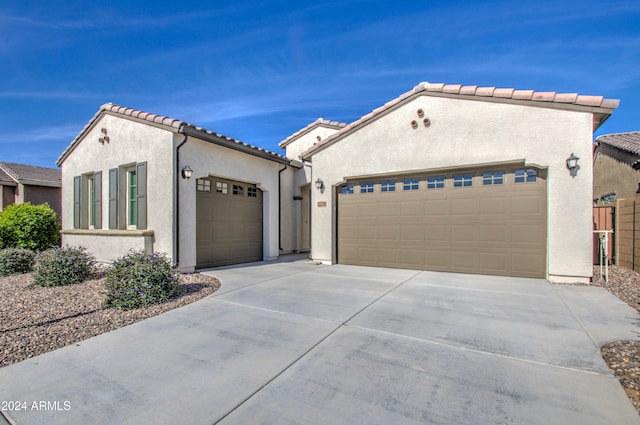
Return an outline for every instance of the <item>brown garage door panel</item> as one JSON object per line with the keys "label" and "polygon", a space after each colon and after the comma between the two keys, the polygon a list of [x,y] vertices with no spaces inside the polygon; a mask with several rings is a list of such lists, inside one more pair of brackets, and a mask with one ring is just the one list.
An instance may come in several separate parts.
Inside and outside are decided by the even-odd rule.
{"label": "brown garage door panel", "polygon": [[[263,259],[263,200],[262,193],[255,185],[213,177],[203,179],[210,181],[211,191],[196,191],[196,232],[197,268],[234,264],[253,261],[259,261]],[[226,193],[216,191],[217,182],[225,184]],[[243,188],[234,193],[234,186]]]}
{"label": "brown garage door panel", "polygon": [[396,178],[396,192],[381,192],[379,182],[374,179],[374,193],[359,194],[359,184],[354,184],[354,194],[338,194],[338,263],[348,264],[533,277],[546,277],[546,180],[539,174],[536,182],[516,184],[512,169],[504,173],[504,184],[487,186],[482,184],[482,171],[476,171],[472,187],[453,187],[452,174],[446,177],[445,189],[427,189],[426,175],[421,179],[418,190],[403,190],[402,178]]}

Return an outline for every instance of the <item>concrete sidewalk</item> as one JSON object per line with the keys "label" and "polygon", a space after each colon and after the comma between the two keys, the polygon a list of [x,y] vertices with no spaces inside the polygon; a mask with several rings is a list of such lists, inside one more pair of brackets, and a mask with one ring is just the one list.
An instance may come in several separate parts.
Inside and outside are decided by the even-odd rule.
{"label": "concrete sidewalk", "polygon": [[[222,279],[223,287],[212,296],[191,305],[0,370],[0,401],[25,401],[28,409],[3,412],[13,424],[169,424],[326,423],[486,424],[640,424],[640,418],[600,355],[599,346],[608,341],[638,338],[638,313],[601,288],[553,285],[541,280],[346,266],[322,266],[301,261],[258,264],[206,271]],[[49,401],[46,409],[32,409],[33,402]]]}

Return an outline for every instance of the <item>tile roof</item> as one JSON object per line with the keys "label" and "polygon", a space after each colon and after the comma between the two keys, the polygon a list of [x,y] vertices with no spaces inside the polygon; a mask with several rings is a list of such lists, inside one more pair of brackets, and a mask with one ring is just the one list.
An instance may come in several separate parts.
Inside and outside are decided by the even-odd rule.
{"label": "tile roof", "polygon": [[294,140],[306,133],[319,126],[327,126],[336,129],[340,129],[345,127],[349,124],[345,123],[336,121],[332,121],[321,118],[318,118],[317,120],[311,123],[300,130],[294,133],[285,139],[279,142],[278,146],[283,148]]}
{"label": "tile roof", "polygon": [[102,114],[109,113],[145,121],[167,127],[168,130],[183,134],[186,129],[190,129],[190,135],[195,137],[202,136],[207,140],[215,143],[219,141],[224,146],[277,161],[283,163],[290,163],[289,159],[277,153],[245,143],[240,141],[220,134],[188,123],[184,121],[169,117],[150,113],[135,109],[121,106],[111,103],[107,103],[102,105],[96,113],[60,156],[57,161],[57,165],[61,165],[64,160],[92,127]]}
{"label": "tile roof", "polygon": [[20,164],[5,162],[0,162],[0,169],[9,177],[16,182],[32,184],[39,182],[43,182],[56,184],[61,184],[61,169],[47,168],[43,167]]}
{"label": "tile roof", "polygon": [[183,121],[168,117],[149,113],[142,111],[117,105],[111,103],[107,103],[102,105],[99,112],[104,111],[114,112],[121,115],[128,116],[158,124],[166,125],[174,128],[179,129],[182,124],[186,124]]}
{"label": "tile roof", "polygon": [[635,132],[617,133],[612,134],[602,135],[597,138],[595,142],[596,146],[601,143],[605,144],[636,155],[640,155],[640,131]]}
{"label": "tile roof", "polygon": [[[492,100],[492,101],[525,104],[531,106],[554,108],[568,108],[578,110],[588,110],[594,113],[594,130],[598,128],[619,105],[619,99],[607,99],[600,96],[587,96],[574,93],[539,92],[532,90],[517,90],[513,88],[479,87],[474,85],[468,86],[457,84],[432,83],[422,82],[409,91],[390,101],[366,115],[344,127],[338,132],[320,142],[302,154],[303,158],[307,158],[315,152],[333,143],[356,128],[364,125],[381,114],[403,103],[409,99],[422,95],[450,97],[454,98],[458,96],[463,99]],[[602,111],[592,110],[587,108],[602,108]]]}

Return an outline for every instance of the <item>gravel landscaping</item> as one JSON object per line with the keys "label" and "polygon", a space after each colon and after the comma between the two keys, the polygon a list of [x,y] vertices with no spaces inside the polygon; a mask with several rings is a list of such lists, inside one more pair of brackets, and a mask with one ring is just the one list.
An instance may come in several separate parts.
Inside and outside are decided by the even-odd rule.
{"label": "gravel landscaping", "polygon": [[[608,344],[601,348],[601,352],[604,359],[621,383],[627,394],[640,414],[640,341],[620,341]],[[640,274],[632,270],[612,265],[609,269],[609,278],[608,283],[599,278],[600,271],[599,267],[594,267],[594,274],[593,285],[603,287],[635,309],[640,312]]]}
{"label": "gravel landscaping", "polygon": [[113,308],[106,309],[102,307],[105,298],[104,279],[89,280],[79,284],[55,287],[42,287],[33,285],[32,274],[13,275],[0,278],[0,368],[92,337],[142,320],[191,303],[215,292],[220,286],[220,282],[213,277],[197,273],[180,275],[181,292],[179,296],[168,302],[147,307],[124,311]]}

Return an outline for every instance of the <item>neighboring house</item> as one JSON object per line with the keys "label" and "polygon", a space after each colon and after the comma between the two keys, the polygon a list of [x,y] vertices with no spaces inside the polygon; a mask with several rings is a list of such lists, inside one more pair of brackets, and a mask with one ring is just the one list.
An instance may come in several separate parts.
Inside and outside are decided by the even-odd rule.
{"label": "neighboring house", "polygon": [[593,150],[593,166],[594,170],[593,193],[593,205],[602,205],[612,203],[617,199],[632,198],[636,193],[640,184],[640,132],[608,134],[600,136],[596,139]]}
{"label": "neighboring house", "polygon": [[35,205],[46,203],[61,217],[61,170],[57,169],[4,162],[0,162],[0,212],[9,205],[29,202]]}
{"label": "neighboring house", "polygon": [[[285,157],[176,120],[106,103],[59,158],[63,176],[63,242],[86,247],[105,262],[133,248],[168,252],[183,270],[273,258],[283,253],[311,250],[312,259],[323,262],[544,278],[554,281],[587,282],[591,276],[592,186],[593,168],[590,160],[593,132],[611,115],[619,101],[595,96],[469,86],[424,83],[350,124],[319,119],[281,142]],[[566,162],[573,155],[579,157],[579,167],[570,172]],[[185,168],[194,171],[191,180],[180,176]]]}

